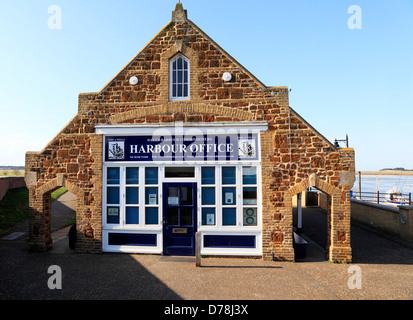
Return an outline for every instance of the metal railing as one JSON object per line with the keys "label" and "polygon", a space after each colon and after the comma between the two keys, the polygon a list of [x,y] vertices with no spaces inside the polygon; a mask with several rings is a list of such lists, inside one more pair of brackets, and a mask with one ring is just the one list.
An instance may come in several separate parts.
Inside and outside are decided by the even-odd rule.
{"label": "metal railing", "polygon": [[386,204],[407,205],[413,205],[412,198],[412,193],[399,193],[391,195],[386,192],[379,192],[381,191],[373,192],[362,192],[350,190],[350,196],[352,199],[363,200],[363,201]]}

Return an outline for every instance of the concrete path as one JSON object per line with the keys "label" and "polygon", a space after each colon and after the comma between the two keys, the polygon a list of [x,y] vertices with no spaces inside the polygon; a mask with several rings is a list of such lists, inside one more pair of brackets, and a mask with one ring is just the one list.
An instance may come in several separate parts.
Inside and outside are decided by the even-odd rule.
{"label": "concrete path", "polygon": [[57,230],[70,223],[75,216],[76,204],[76,197],[72,192],[67,192],[62,195],[55,201],[52,204],[51,208],[52,212],[51,227],[52,232]]}

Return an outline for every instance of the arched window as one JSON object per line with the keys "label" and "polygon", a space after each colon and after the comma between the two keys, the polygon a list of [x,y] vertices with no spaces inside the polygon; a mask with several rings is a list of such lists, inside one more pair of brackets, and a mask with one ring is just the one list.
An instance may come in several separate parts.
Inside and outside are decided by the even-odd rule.
{"label": "arched window", "polygon": [[181,54],[179,54],[170,59],[170,100],[190,100],[190,83],[189,79],[190,71],[190,60]]}

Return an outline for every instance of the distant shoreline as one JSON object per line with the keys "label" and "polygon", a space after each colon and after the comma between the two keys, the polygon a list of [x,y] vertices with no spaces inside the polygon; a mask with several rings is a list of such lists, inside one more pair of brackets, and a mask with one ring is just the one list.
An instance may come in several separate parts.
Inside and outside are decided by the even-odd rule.
{"label": "distant shoreline", "polygon": [[[413,176],[413,171],[394,170],[383,170],[381,171],[361,171],[361,175],[375,175],[373,176],[380,175],[400,175],[409,176]],[[356,176],[358,175],[359,171],[356,171]]]}

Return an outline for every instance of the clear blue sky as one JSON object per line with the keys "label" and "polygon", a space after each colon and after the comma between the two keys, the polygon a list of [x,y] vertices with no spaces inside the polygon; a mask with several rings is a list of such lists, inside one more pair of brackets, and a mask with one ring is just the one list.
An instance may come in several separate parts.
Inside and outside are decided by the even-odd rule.
{"label": "clear blue sky", "polygon": [[[344,0],[255,0],[182,0],[190,19],[267,86],[292,86],[289,105],[329,140],[343,139],[348,133],[351,147],[356,149],[356,170],[376,170],[385,167],[413,167],[413,0],[382,1]],[[171,18],[177,0],[121,0],[113,1],[81,0],[2,0],[0,4],[0,107],[2,147],[0,165],[24,165],[25,151],[40,151],[66,124],[77,113],[78,93],[99,91]],[[62,11],[62,29],[50,29],[48,7],[58,5]],[[362,29],[350,29],[348,7],[358,5],[361,10]]]}

